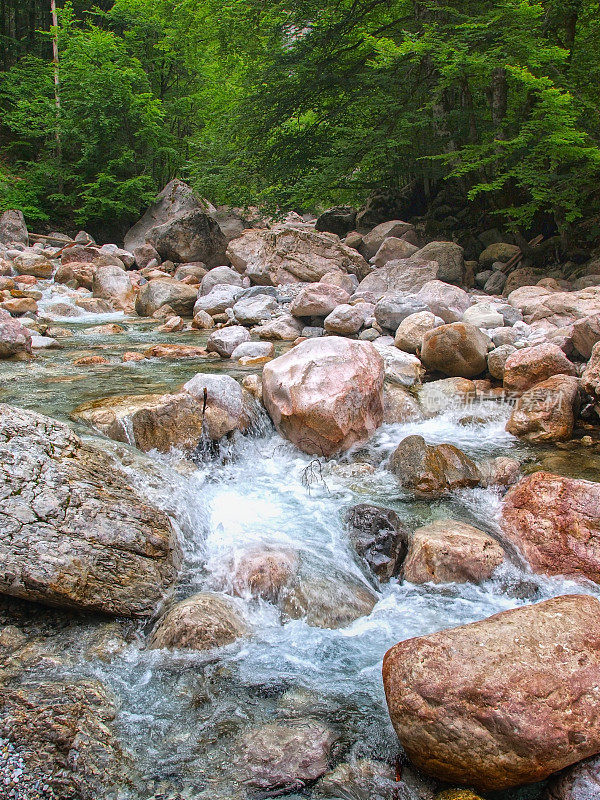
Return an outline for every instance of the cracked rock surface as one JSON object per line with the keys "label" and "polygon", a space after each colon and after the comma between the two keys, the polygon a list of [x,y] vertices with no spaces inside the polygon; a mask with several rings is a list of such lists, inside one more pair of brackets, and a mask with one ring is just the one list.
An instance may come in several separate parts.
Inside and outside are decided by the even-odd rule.
{"label": "cracked rock surface", "polygon": [[82,442],[67,425],[32,412],[0,403],[0,593],[45,603],[122,616],[148,616],[153,614],[175,579],[180,561],[180,553],[175,532],[168,517],[139,496],[111,456],[99,448]]}

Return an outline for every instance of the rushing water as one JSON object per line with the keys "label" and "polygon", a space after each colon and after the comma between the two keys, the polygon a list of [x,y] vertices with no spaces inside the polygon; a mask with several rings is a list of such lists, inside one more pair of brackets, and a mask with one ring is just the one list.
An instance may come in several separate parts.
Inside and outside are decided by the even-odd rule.
{"label": "rushing water", "polygon": [[[497,536],[500,498],[495,489],[469,489],[440,502],[414,501],[400,491],[384,462],[403,436],[420,432],[429,443],[451,442],[475,458],[509,455],[521,459],[526,469],[536,468],[549,453],[528,451],[503,430],[509,410],[500,403],[485,402],[468,409],[455,409],[421,423],[383,426],[368,445],[337,461],[318,463],[279,438],[267,423],[251,436],[238,438],[213,461],[183,465],[179,455],[132,458],[126,447],[108,442],[140,492],[171,514],[179,529],[185,558],[177,592],[181,598],[201,589],[226,589],[230,563],[247,549],[260,545],[289,547],[299,552],[304,571],[320,581],[324,594],[347,575],[377,590],[378,600],[371,614],[337,630],[309,626],[303,619],[283,622],[277,609],[266,601],[238,599],[252,634],[216,652],[202,653],[153,651],[144,648],[148,624],[104,623],[100,645],[97,621],[79,620],[68,636],[68,656],[58,665],[39,667],[65,677],[97,677],[112,689],[120,702],[116,728],[135,765],[123,797],[141,800],[156,796],[226,800],[237,797],[244,768],[236,760],[236,741],[240,734],[262,722],[310,715],[324,720],[341,734],[334,751],[338,761],[367,756],[393,763],[398,747],[386,713],[381,678],[381,661],[386,650],[397,641],[483,618],[500,611],[570,591],[599,592],[591,585],[531,576],[515,565],[503,567],[493,579],[482,585],[413,585],[395,580],[375,587],[352,554],[342,520],[344,510],[358,502],[376,502],[393,508],[411,529],[445,515],[466,520]],[[122,364],[124,350],[143,350],[156,341],[203,342],[202,334],[157,335],[155,325],[117,318],[127,332],[109,337],[88,336],[86,328],[107,318],[87,315],[61,322],[75,332],[58,350],[41,351],[33,362],[4,363],[0,399],[64,419],[79,403],[113,394],[171,390],[199,371],[224,369],[223,362],[150,360]],[[75,368],[74,359],[91,353],[105,355],[108,365]],[[586,471],[585,460],[566,452],[562,470]],[[357,462],[368,468],[350,467]]]}

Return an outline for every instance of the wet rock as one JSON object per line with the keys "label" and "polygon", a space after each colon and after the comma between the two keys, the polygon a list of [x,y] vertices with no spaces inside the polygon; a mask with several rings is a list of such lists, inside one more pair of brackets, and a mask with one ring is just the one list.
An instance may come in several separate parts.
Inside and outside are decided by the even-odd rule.
{"label": "wet rock", "polygon": [[477,393],[476,386],[473,381],[463,378],[447,378],[429,382],[418,388],[418,398],[419,404],[426,417],[433,417],[447,410],[465,405],[474,401]]}
{"label": "wet rock", "polygon": [[227,247],[227,241],[218,224],[208,213],[201,209],[196,209],[174,217],[163,223],[152,228],[146,233],[146,242],[152,245],[160,255],[162,259],[180,263],[195,262],[203,262],[209,269],[227,263],[225,252]]}
{"label": "wet rock", "polygon": [[258,546],[238,554],[227,564],[227,576],[224,582],[226,586],[237,595],[243,597],[259,597],[270,602],[277,602],[282,592],[293,580],[298,572],[299,562],[298,554],[292,548],[258,547]]}
{"label": "wet rock", "polygon": [[239,774],[243,776],[243,782],[250,787],[265,789],[274,789],[288,787],[302,787],[306,781],[315,781],[328,770],[330,751],[337,737],[332,730],[320,722],[309,718],[304,720],[268,723],[246,733],[239,742],[237,759]]}
{"label": "wet rock", "polygon": [[16,744],[23,753],[27,770],[44,776],[44,782],[55,797],[67,800],[95,800],[99,797],[113,796],[126,782],[125,776],[129,765],[120,748],[111,726],[116,714],[116,700],[100,682],[91,680],[34,682],[26,680],[18,686],[4,687],[0,699],[0,734]]}
{"label": "wet rock", "polygon": [[13,259],[13,264],[15,272],[19,275],[29,275],[37,278],[44,279],[51,278],[54,270],[53,264],[43,255],[31,252],[27,252],[21,254]]}
{"label": "wet rock", "polygon": [[347,449],[357,443],[366,441],[383,421],[383,395],[384,361],[371,344],[333,337],[306,340],[282,356],[268,363],[263,369],[263,401],[277,429],[304,452],[328,456]]}
{"label": "wet rock", "polygon": [[416,294],[416,298],[421,302],[434,314],[448,324],[461,321],[472,303],[471,297],[462,289],[439,280],[431,280],[424,284]]}
{"label": "wet rock", "polygon": [[317,282],[326,274],[332,271],[354,273],[361,279],[370,271],[370,267],[358,252],[344,244],[333,234],[316,231],[308,226],[286,223],[280,223],[267,230],[247,230],[240,237],[229,243],[227,255],[234,267],[247,275],[254,284],[275,286],[283,284],[301,282]]}
{"label": "wet rock", "polygon": [[232,361],[238,361],[243,365],[260,364],[272,359],[275,355],[275,346],[270,342],[253,342],[247,341],[239,344],[231,354]]}
{"label": "wet rock", "polygon": [[94,297],[104,300],[109,301],[113,309],[117,309],[125,311],[133,311],[135,300],[135,295],[130,277],[124,270],[114,266],[100,266],[95,269],[93,278],[92,289]]}
{"label": "wet rock", "polygon": [[208,435],[214,442],[235,431],[245,432],[249,427],[252,421],[252,414],[247,401],[248,396],[237,381],[229,375],[213,375],[206,373],[198,373],[183,386],[183,391],[191,395],[202,403],[203,413]]}
{"label": "wet rock", "polygon": [[453,377],[472,378],[482,373],[486,368],[486,359],[490,339],[477,328],[466,323],[457,322],[441,326],[425,333],[422,340],[421,359],[424,365],[429,369]]}
{"label": "wet rock", "polygon": [[544,796],[544,800],[596,800],[600,795],[600,758],[594,757],[580,762],[567,770],[551,781]]}
{"label": "wet rock", "polygon": [[566,375],[555,375],[523,393],[517,402],[505,429],[510,433],[531,442],[566,441],[572,437],[576,415],[578,411],[580,391],[578,378]]}
{"label": "wet rock", "polygon": [[385,582],[398,573],[406,555],[408,543],[408,533],[393,510],[366,504],[361,504],[351,508],[346,514],[345,519],[351,543],[358,554],[369,566],[380,581]]}
{"label": "wet rock", "polygon": [[175,314],[185,317],[191,316],[197,299],[197,289],[172,279],[159,279],[150,281],[143,286],[137,296],[135,303],[135,310],[138,315],[144,317],[151,317],[161,306],[168,305]]}
{"label": "wet rock", "polygon": [[277,299],[266,295],[254,295],[256,296],[243,297],[238,300],[233,307],[233,313],[236,320],[239,324],[246,325],[257,325],[269,320],[276,314],[278,307]]}
{"label": "wet rock", "polygon": [[110,363],[105,357],[98,355],[93,355],[91,356],[84,356],[73,361],[73,366],[91,366],[104,365]]}
{"label": "wet rock", "polygon": [[570,479],[545,472],[538,472],[524,478],[506,494],[503,506],[501,523],[504,536],[519,549],[534,572],[552,575],[583,576],[600,584],[600,484],[587,481]]}
{"label": "wet rock", "polygon": [[216,331],[209,336],[207,343],[207,352],[215,352],[223,358],[230,358],[235,349],[240,345],[250,340],[250,334],[248,330],[241,326],[229,326]]}
{"label": "wet rock", "polygon": [[417,400],[408,390],[401,386],[386,382],[384,385],[383,402],[384,408],[384,423],[390,424],[422,421],[425,418]]}
{"label": "wet rock", "polygon": [[185,326],[184,320],[179,316],[174,316],[167,318],[164,324],[158,328],[158,331],[162,333],[170,333],[179,332],[183,330]]}
{"label": "wet rock", "polygon": [[195,311],[191,326],[193,329],[202,330],[207,330],[213,328],[215,324],[211,316],[206,311],[200,310],[196,312]]}
{"label": "wet rock", "polygon": [[4,534],[0,541],[0,593],[53,605],[71,607],[123,616],[145,616],[153,613],[176,577],[179,561],[179,551],[175,533],[167,516],[138,496],[109,454],[100,448],[83,444],[66,425],[34,413],[2,404],[0,412],[0,527]]}
{"label": "wet rock", "polygon": [[435,446],[428,446],[422,436],[412,435],[402,440],[390,458],[389,468],[396,476],[401,486],[406,490],[413,493],[416,497],[427,498],[441,497],[448,492],[461,488],[478,486],[481,480],[481,474],[476,464],[461,451],[449,443]]}
{"label": "wet rock", "polygon": [[26,314],[36,314],[38,309],[36,301],[33,298],[24,297],[20,298],[11,298],[2,302],[0,308],[8,312],[13,316],[22,316]]}
{"label": "wet rock", "polygon": [[390,800],[398,794],[398,786],[394,769],[385,763],[364,759],[360,759],[351,763],[344,763],[337,765],[335,769],[323,776],[318,782],[314,791],[314,796],[318,798],[331,798],[347,800]]}
{"label": "wet rock", "polygon": [[516,484],[520,478],[521,468],[521,464],[518,460],[507,457],[500,456],[495,458],[485,459],[479,462],[479,468],[482,475],[481,485],[486,487],[493,486],[502,486],[507,487]]}
{"label": "wet rock", "polygon": [[23,214],[20,210],[6,210],[0,217],[0,245],[7,245],[22,244],[28,247],[29,241],[29,237],[27,228]]}
{"label": "wet rock", "polygon": [[348,301],[350,296],[345,290],[333,285],[319,282],[310,284],[301,290],[291,303],[290,308],[290,313],[296,317],[324,317],[328,315],[338,306]]}
{"label": "wet rock", "polygon": [[83,262],[68,262],[70,263],[60,265],[57,269],[53,279],[55,283],[67,284],[76,288],[83,287],[91,291],[93,287],[93,282],[95,270],[95,265]]}
{"label": "wet rock", "polygon": [[10,318],[7,312],[7,318],[4,318],[0,310],[0,359],[6,359],[21,354],[30,354],[32,349],[32,336],[28,329],[19,322]]}
{"label": "wet rock", "polygon": [[[75,309],[71,306],[64,304],[59,305],[61,312],[68,312],[63,316],[72,317],[76,317],[81,316],[76,309],[81,309],[84,312],[95,314],[108,313],[112,313],[116,310],[112,301],[94,297],[83,297],[75,300]],[[122,286],[126,289],[126,283]],[[54,313],[56,313],[55,307],[53,307]],[[128,306],[127,310],[131,310]]]}
{"label": "wet rock", "polygon": [[339,629],[347,626],[357,619],[370,614],[377,601],[376,595],[366,584],[349,575],[343,575],[335,570],[330,570],[327,576],[315,575],[298,575],[291,586],[285,588],[281,597],[280,604],[283,612],[292,619],[304,619],[308,625],[326,629]]}
{"label": "wet rock", "polygon": [[511,354],[505,363],[504,378],[504,387],[510,391],[524,391],[553,376],[558,374],[575,376],[576,372],[574,365],[569,361],[560,348],[554,344],[547,343],[528,347]]}
{"label": "wet rock", "polygon": [[423,335],[427,332],[439,326],[440,321],[434,314],[429,311],[423,311],[411,314],[403,319],[396,330],[394,342],[395,346],[401,350],[409,353],[416,354],[420,353]]}
{"label": "wet rock", "polygon": [[596,678],[600,664],[600,603],[590,596],[571,595],[504,612],[472,624],[404,641],[392,648],[384,657],[383,678],[391,720],[403,747],[416,767],[444,781],[472,786],[483,791],[499,790],[542,780],[554,772],[600,751],[599,699]]}
{"label": "wet rock", "polygon": [[249,630],[236,602],[228,596],[210,592],[203,592],[192,596],[172,607],[159,621],[152,635],[149,646],[154,649],[181,649],[204,650],[225,646],[246,635]]}
{"label": "wet rock", "polygon": [[340,304],[324,319],[324,327],[327,332],[340,335],[353,335],[359,332],[366,320],[368,311],[370,307],[365,304],[352,305],[346,304]]}
{"label": "wet rock", "polygon": [[516,352],[516,348],[511,344],[505,344],[497,347],[489,352],[487,358],[487,364],[489,373],[494,378],[501,381],[503,380],[506,362],[511,355]]}
{"label": "wet rock", "polygon": [[416,252],[413,258],[425,261],[430,261],[437,262],[438,266],[436,277],[439,280],[449,284],[462,285],[464,278],[465,268],[463,248],[456,243],[444,241],[432,241]]}
{"label": "wet rock", "polygon": [[201,282],[199,296],[204,296],[209,294],[216,285],[227,285],[241,287],[243,286],[243,280],[241,275],[236,271],[226,266],[218,266],[206,273]]}
{"label": "wet rock", "polygon": [[500,545],[489,535],[470,525],[452,519],[441,519],[415,531],[412,536],[403,569],[403,576],[405,580],[418,584],[430,582],[437,583],[461,583],[468,582],[479,583],[489,579],[495,570],[504,561],[504,552]]}
{"label": "wet rock", "polygon": [[94,336],[109,336],[122,334],[126,331],[123,327],[115,323],[110,323],[102,325],[93,326],[84,330],[85,335]]}

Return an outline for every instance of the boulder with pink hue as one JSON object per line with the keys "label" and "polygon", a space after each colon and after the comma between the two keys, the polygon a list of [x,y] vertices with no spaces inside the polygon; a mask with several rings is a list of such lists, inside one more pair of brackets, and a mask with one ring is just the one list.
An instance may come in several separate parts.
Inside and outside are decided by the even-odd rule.
{"label": "boulder with pink hue", "polygon": [[526,391],[518,400],[515,408],[506,426],[506,430],[510,433],[531,442],[565,441],[571,438],[579,405],[579,380],[573,376],[563,375],[555,375]]}
{"label": "boulder with pink hue", "polygon": [[551,781],[543,800],[597,800],[600,796],[600,757],[596,756],[585,760],[575,765],[562,773]]}
{"label": "boulder with pink hue", "polygon": [[556,374],[575,376],[576,372],[574,365],[564,354],[562,350],[555,344],[545,343],[517,351],[509,356],[504,365],[504,388],[510,391],[525,391]]}
{"label": "boulder with pink hue", "polygon": [[451,324],[443,325],[427,332],[422,336],[421,359],[422,363],[429,369],[451,377],[473,378],[485,371],[487,363],[486,358],[490,341],[488,337],[477,328],[467,323],[457,322]]}
{"label": "boulder with pink hue", "polygon": [[248,229],[239,237],[229,243],[226,254],[236,270],[247,275],[255,285],[275,285],[302,282],[318,282],[323,276],[332,271],[356,274],[360,279],[369,273],[370,267],[359,253],[341,242],[335,234],[319,232],[308,226],[294,223],[280,223],[267,230]]}
{"label": "boulder with pink hue", "polygon": [[403,569],[404,580],[419,584],[430,582],[437,583],[461,583],[470,582],[477,583],[490,579],[495,569],[504,561],[504,552],[501,546],[489,535],[468,524],[450,519],[441,519],[415,531],[412,536]]}
{"label": "boulder with pink hue", "polygon": [[524,478],[507,493],[503,504],[501,524],[504,537],[520,551],[534,572],[551,575],[582,576],[600,584],[600,483],[572,479],[544,472],[537,472]]}
{"label": "boulder with pink hue", "polygon": [[301,290],[292,302],[290,308],[291,314],[296,317],[327,317],[337,306],[348,303],[350,296],[344,289],[330,284],[320,282],[311,284]]}
{"label": "boulder with pink hue", "polygon": [[384,362],[371,343],[354,341],[334,336],[307,340],[265,366],[263,373],[263,398],[266,408],[279,432],[306,453],[328,456],[346,450],[355,444],[366,441],[383,422],[383,392]]}
{"label": "boulder with pink hue", "polygon": [[0,359],[6,359],[21,354],[30,354],[32,349],[32,337],[30,331],[18,321],[11,318],[8,313],[0,309]]}
{"label": "boulder with pink hue", "polygon": [[404,641],[387,651],[383,666],[383,679],[390,716],[399,739],[410,760],[423,771],[445,782],[473,787],[482,791],[502,790],[542,780],[558,770],[600,752],[600,694],[597,687],[600,668],[600,602],[591,596],[568,595],[504,612],[475,623]]}

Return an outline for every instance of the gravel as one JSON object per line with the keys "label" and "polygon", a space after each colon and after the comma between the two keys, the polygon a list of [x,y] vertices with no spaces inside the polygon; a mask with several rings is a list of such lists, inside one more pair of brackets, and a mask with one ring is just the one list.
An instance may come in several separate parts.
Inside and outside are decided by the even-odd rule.
{"label": "gravel", "polygon": [[33,774],[27,769],[24,759],[15,746],[6,739],[0,738],[0,797],[4,800],[56,800],[56,796],[46,781],[44,777]]}

